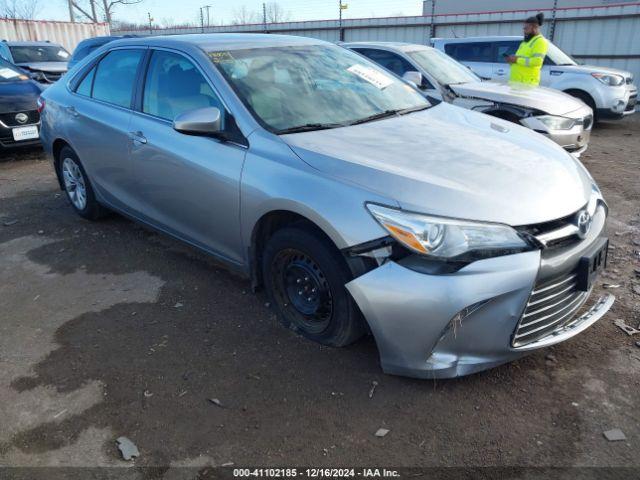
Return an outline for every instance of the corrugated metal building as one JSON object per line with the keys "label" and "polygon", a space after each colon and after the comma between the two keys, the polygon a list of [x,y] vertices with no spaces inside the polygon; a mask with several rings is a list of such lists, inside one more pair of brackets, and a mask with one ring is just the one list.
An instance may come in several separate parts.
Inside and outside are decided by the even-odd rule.
{"label": "corrugated metal building", "polygon": [[480,3],[466,0],[423,0],[423,15],[430,15],[434,8],[436,14],[472,13],[480,11],[488,12],[493,11],[520,10],[544,9],[551,10],[555,6],[560,8],[575,7],[587,7],[606,6],[614,4],[630,3],[634,3],[638,0],[484,0]]}
{"label": "corrugated metal building", "polygon": [[[490,35],[521,35],[523,19],[538,12],[539,8],[530,10],[488,11],[476,13],[438,14],[432,16],[401,17],[331,20],[224,26],[205,28],[179,28],[149,31],[129,31],[120,33],[172,34],[210,32],[263,32],[305,36],[331,41],[398,41],[428,44],[431,37],[464,37]],[[604,5],[581,7],[562,7],[544,12],[549,20],[543,28],[544,34],[565,51],[584,63],[614,67],[631,71],[636,78],[640,78],[640,2],[612,3],[608,2]],[[472,5],[478,6],[481,2],[465,2]]]}
{"label": "corrugated metal building", "polygon": [[39,41],[44,41],[48,40],[52,42],[59,43],[71,52],[80,41],[86,38],[105,35],[109,35],[109,25],[105,23],[94,24],[92,23],[80,23],[49,21],[33,21],[10,19],[0,19],[0,40]]}

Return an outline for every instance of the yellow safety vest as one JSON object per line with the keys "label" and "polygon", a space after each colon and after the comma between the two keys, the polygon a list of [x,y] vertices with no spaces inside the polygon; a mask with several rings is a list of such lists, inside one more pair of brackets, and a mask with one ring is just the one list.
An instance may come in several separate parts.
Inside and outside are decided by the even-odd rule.
{"label": "yellow safety vest", "polygon": [[516,63],[512,64],[510,68],[510,81],[522,83],[530,85],[539,85],[540,81],[540,73],[543,62],[548,49],[547,40],[540,34],[535,36],[528,41],[522,41],[515,55],[517,58]]}

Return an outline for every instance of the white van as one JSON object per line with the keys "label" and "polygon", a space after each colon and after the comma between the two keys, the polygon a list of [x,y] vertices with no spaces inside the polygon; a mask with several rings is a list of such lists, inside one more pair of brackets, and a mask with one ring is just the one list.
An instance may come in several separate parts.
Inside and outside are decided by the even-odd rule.
{"label": "white van", "polygon": [[[557,89],[578,97],[593,109],[597,119],[619,119],[635,112],[637,97],[637,89],[633,82],[633,75],[627,71],[597,66],[581,65],[550,41],[541,74],[541,85]],[[432,39],[432,45],[470,68],[483,79],[507,81],[509,77],[509,66],[504,59],[505,55],[515,54],[523,37],[515,36],[493,36],[487,37],[453,38],[440,38]]]}

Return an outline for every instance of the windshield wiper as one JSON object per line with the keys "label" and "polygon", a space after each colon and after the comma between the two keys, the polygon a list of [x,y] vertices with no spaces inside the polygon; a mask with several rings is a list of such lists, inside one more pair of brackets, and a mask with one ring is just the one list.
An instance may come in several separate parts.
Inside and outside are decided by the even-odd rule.
{"label": "windshield wiper", "polygon": [[297,133],[320,130],[336,128],[345,126],[345,124],[339,123],[311,123],[282,129],[277,131],[276,134],[280,135],[284,134]]}
{"label": "windshield wiper", "polygon": [[388,110],[374,114],[369,116],[349,123],[348,125],[356,125],[394,116],[404,115],[410,113],[430,108],[430,105],[419,105],[421,106],[407,108],[403,109],[398,109]]}
{"label": "windshield wiper", "polygon": [[395,109],[393,110],[388,110],[381,112],[350,122],[349,125],[356,125],[393,116],[397,116],[402,110]]}

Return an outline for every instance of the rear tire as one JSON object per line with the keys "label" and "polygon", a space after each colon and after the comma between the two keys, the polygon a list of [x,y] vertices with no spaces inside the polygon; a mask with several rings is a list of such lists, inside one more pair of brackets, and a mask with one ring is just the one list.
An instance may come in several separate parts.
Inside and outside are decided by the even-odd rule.
{"label": "rear tire", "polygon": [[278,231],[268,240],[262,256],[262,271],[266,292],[283,325],[312,340],[325,345],[338,347],[345,346],[361,338],[366,332],[365,325],[358,308],[344,285],[353,278],[339,251],[326,239],[309,229],[302,227],[288,227]]}
{"label": "rear tire", "polygon": [[104,216],[108,211],[97,202],[91,183],[81,162],[76,153],[69,147],[65,145],[60,152],[58,165],[60,177],[69,201],[76,213],[85,219],[96,220]]}

